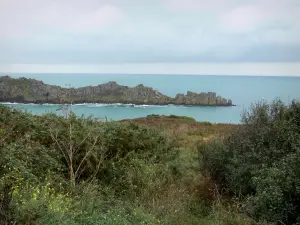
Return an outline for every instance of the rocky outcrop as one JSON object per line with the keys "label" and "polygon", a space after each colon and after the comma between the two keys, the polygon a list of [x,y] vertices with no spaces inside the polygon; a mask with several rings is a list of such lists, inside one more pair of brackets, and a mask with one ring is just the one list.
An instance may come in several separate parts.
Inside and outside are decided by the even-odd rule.
{"label": "rocky outcrop", "polygon": [[186,95],[182,94],[177,94],[175,98],[175,102],[176,104],[180,104],[184,103],[188,105],[232,105],[232,101],[230,100],[228,100],[220,96],[216,96],[216,94],[215,92],[201,93],[197,93],[188,91]]}
{"label": "rocky outcrop", "polygon": [[64,103],[122,103],[143,104],[164,105],[168,104],[185,105],[221,106],[233,106],[232,101],[216,95],[214,92],[202,93],[196,93],[188,91],[186,95],[182,94],[177,94],[175,98],[169,97],[150,87],[146,87],[141,84],[134,87],[129,87],[120,85],[113,81],[103,84],[95,86],[89,86],[78,88],[63,88],[59,86],[45,84],[41,81],[24,78],[15,79],[8,76],[2,76],[0,79],[0,102],[34,103],[55,103],[59,104]]}

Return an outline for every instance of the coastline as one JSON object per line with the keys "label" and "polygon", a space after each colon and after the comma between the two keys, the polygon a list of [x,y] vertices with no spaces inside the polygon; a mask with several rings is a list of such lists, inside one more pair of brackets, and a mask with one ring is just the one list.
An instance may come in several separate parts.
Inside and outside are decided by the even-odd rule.
{"label": "coastline", "polygon": [[13,102],[25,104],[27,103],[42,104],[48,103],[49,104],[82,104],[86,103],[103,104],[114,104],[118,103],[122,104],[145,105],[171,105],[169,104],[188,106],[214,106],[218,107],[227,106],[235,106],[231,99],[227,99],[221,96],[217,96],[216,92],[204,92],[198,93],[187,90],[186,94],[178,93],[174,98],[166,95],[151,87],[147,87],[142,84],[132,87],[121,85],[114,81],[112,81],[94,86],[86,86],[78,88],[65,88],[55,85],[46,84],[42,81],[34,79],[28,79],[23,77],[15,79],[8,76],[0,76],[0,102]]}
{"label": "coastline", "polygon": [[70,105],[74,106],[87,105],[111,105],[130,106],[134,107],[137,106],[168,106],[197,107],[229,107],[238,106],[234,104],[230,105],[229,105],[215,104],[217,105],[201,104],[192,104],[194,105],[188,104],[172,104],[174,103],[168,104],[158,104],[160,103],[155,104],[135,103],[127,102],[129,103],[113,102],[87,102],[83,101],[83,102],[69,103],[65,103],[45,102],[36,102],[32,101],[12,102],[6,102],[0,101],[1,106],[2,105],[15,105],[19,104],[30,105],[41,105],[45,106],[50,105],[58,105],[56,106],[63,105]]}

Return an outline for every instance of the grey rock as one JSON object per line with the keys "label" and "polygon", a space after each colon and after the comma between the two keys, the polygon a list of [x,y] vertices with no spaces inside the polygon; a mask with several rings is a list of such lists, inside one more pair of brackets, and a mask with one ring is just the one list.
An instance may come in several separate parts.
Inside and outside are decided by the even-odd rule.
{"label": "grey rock", "polygon": [[120,85],[113,81],[95,86],[89,86],[77,88],[64,88],[54,85],[49,85],[34,79],[23,78],[15,79],[8,76],[0,76],[0,102],[36,103],[105,103],[122,103],[164,105],[168,104],[185,105],[221,106],[233,106],[232,101],[216,95],[216,92],[198,93],[187,91],[187,95],[181,94],[177,94],[175,98],[169,97],[154,89],[140,84],[135,87],[129,87]]}

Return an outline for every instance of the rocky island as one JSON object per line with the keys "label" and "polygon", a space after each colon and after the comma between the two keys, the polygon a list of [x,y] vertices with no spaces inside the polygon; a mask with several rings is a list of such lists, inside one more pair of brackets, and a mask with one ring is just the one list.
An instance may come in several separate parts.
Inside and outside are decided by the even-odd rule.
{"label": "rocky island", "polygon": [[185,94],[177,94],[175,98],[167,96],[152,88],[140,84],[135,87],[131,87],[120,85],[113,81],[95,86],[89,86],[77,88],[64,88],[59,86],[46,84],[39,80],[24,78],[12,78],[9,76],[0,76],[0,102],[33,103],[41,104],[48,103],[60,104],[67,103],[71,103],[75,104],[82,103],[114,103],[135,104],[164,105],[172,104],[179,105],[202,106],[233,106],[232,101],[216,95],[216,92],[201,93],[197,93],[189,91]]}

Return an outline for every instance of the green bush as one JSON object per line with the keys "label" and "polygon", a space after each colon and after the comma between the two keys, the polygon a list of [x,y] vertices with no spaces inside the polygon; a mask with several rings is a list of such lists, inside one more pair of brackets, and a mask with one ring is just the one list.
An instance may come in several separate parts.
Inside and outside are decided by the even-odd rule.
{"label": "green bush", "polygon": [[107,201],[99,194],[98,187],[90,184],[82,184],[78,189],[77,194],[63,193],[52,187],[52,183],[48,181],[34,186],[23,180],[22,188],[15,188],[13,195],[13,200],[11,204],[13,207],[12,213],[13,217],[12,222],[20,224],[79,224],[106,224],[110,225],[117,224],[157,224],[158,219],[148,214],[141,209],[123,203],[116,200]]}
{"label": "green bush", "polygon": [[192,122],[195,122],[195,119],[191,117],[185,116],[179,116],[170,114],[172,115],[168,116],[168,118],[179,119]]}
{"label": "green bush", "polygon": [[202,122],[198,122],[198,124],[209,126],[210,126],[214,125],[210,122],[204,121]]}
{"label": "green bush", "polygon": [[[178,148],[176,139],[157,129],[130,122],[99,122],[92,118],[78,117],[68,111],[63,117],[52,114],[46,114],[42,116],[35,116],[28,113],[0,106],[0,224],[135,224],[216,224],[224,220],[226,224],[237,224],[244,219],[233,213],[222,212],[214,207],[205,195],[211,192],[209,187],[204,184],[198,185],[201,179],[197,165],[197,155],[194,149]],[[232,219],[233,215],[238,217]]]}
{"label": "green bush", "polygon": [[155,129],[129,122],[123,123],[114,122],[110,123],[106,123],[101,126],[103,148],[106,149],[106,166],[99,178],[102,182],[113,185],[117,195],[118,193],[128,198],[137,196],[147,189],[146,187],[155,186],[156,181],[163,185],[165,174],[173,174],[170,172],[166,172],[171,170],[167,162],[171,162],[173,158],[177,156],[176,144],[176,140],[171,140],[164,134]]}
{"label": "green bush", "polygon": [[156,114],[151,114],[146,116],[148,117],[146,118],[158,118],[162,117],[162,115]]}
{"label": "green bush", "polygon": [[151,114],[146,116],[147,119],[172,119],[179,120],[183,121],[196,122],[196,120],[194,118],[186,116],[182,116],[172,115],[172,114],[168,116],[167,115]]}
{"label": "green bush", "polygon": [[[177,153],[176,146],[176,141],[156,129],[129,122],[99,122],[91,118],[78,117],[71,113],[64,117],[53,114],[48,114],[41,116],[34,116],[28,113],[0,106],[0,223],[35,224],[93,224],[97,223],[108,224],[158,224],[156,218],[138,207],[143,202],[149,201],[163,186],[173,181],[173,168],[171,164]],[[122,198],[124,207],[120,207],[120,203],[110,206],[108,205]],[[92,183],[96,185],[94,191],[86,190]],[[125,202],[130,203],[127,207]]]}
{"label": "green bush", "polygon": [[264,102],[254,105],[242,115],[242,126],[231,134],[228,139],[221,142],[213,142],[206,144],[199,145],[199,150],[202,157],[202,164],[204,171],[208,172],[222,190],[224,190],[229,194],[237,197],[244,202],[242,209],[257,219],[264,219],[274,222],[281,222],[287,224],[292,224],[300,221],[300,171],[299,167],[300,159],[300,102],[293,102],[288,106],[284,105],[279,99],[270,105]]}

